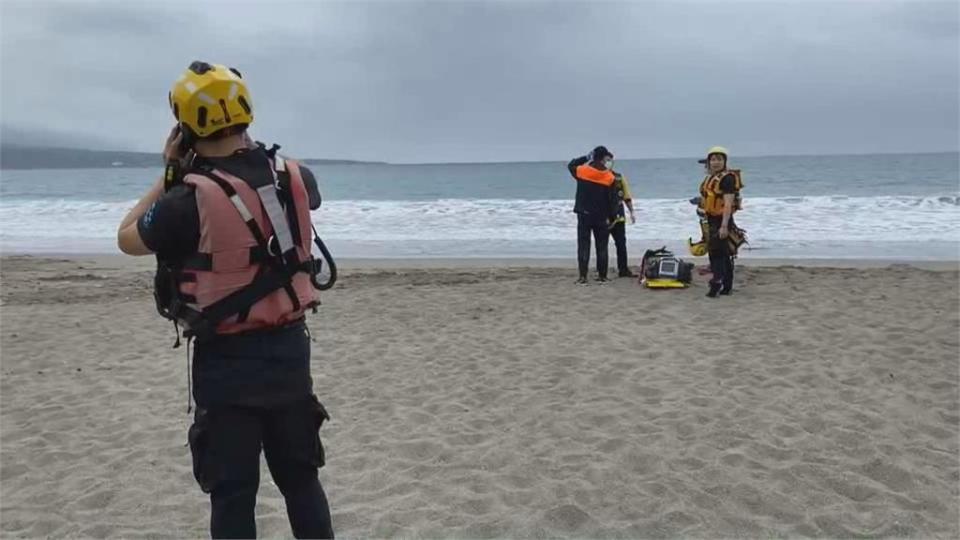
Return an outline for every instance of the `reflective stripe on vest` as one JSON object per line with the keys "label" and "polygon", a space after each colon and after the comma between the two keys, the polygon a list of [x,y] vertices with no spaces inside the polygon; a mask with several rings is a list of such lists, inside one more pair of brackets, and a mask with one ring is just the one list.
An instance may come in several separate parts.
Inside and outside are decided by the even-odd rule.
{"label": "reflective stripe on vest", "polygon": [[278,171],[283,172],[286,164],[282,158],[275,158],[271,173],[274,181],[272,185],[267,185],[257,188],[257,193],[272,227],[279,246],[280,252],[284,257],[292,257],[289,253],[294,247],[293,240],[286,215],[277,195],[279,187],[279,181],[277,175]]}

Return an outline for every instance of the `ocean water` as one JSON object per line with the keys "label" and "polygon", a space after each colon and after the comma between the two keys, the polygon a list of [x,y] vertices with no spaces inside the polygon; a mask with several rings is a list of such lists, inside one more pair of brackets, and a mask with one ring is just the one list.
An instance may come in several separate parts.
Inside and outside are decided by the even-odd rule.
{"label": "ocean water", "polygon": [[[325,203],[313,216],[318,229],[337,257],[574,257],[576,216],[571,212],[575,185],[562,161],[531,163],[404,165],[365,164],[310,167],[318,178]],[[741,256],[755,258],[871,258],[960,259],[960,154],[956,153],[896,155],[737,158],[730,164],[744,170],[744,208],[737,216],[738,224],[747,230],[750,244]],[[0,249],[4,253],[115,253],[116,224],[160,173],[159,169],[0,170]],[[702,178],[702,169],[695,159],[656,159],[648,160],[618,160],[614,166],[630,180],[639,220],[626,232],[632,256],[644,249],[666,245],[684,253],[686,238],[700,235],[693,205],[689,204]]]}

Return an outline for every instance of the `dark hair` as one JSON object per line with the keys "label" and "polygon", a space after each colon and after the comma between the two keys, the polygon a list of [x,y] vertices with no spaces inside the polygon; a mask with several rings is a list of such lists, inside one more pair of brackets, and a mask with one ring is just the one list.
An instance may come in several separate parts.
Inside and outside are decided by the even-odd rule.
{"label": "dark hair", "polygon": [[698,163],[703,164],[709,164],[709,158],[713,156],[714,155],[720,155],[724,157],[725,164],[728,160],[728,156],[720,152],[714,152],[710,154],[705,158],[701,159],[698,160]]}
{"label": "dark hair", "polygon": [[213,133],[203,138],[203,140],[212,141],[220,140],[231,136],[244,133],[248,129],[248,124],[239,124],[228,126]]}
{"label": "dark hair", "polygon": [[607,157],[613,158],[614,156],[605,146],[601,145],[596,147],[592,152],[592,158],[595,160],[602,160]]}

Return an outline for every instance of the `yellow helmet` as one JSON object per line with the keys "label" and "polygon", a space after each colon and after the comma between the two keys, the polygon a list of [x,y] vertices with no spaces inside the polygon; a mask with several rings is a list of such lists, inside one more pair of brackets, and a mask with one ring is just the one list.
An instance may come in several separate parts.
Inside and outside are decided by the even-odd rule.
{"label": "yellow helmet", "polygon": [[699,160],[699,163],[704,164],[708,163],[710,156],[714,154],[722,154],[727,161],[729,158],[729,153],[727,149],[723,147],[719,146],[715,146],[708,149],[707,153],[705,158]]}
{"label": "yellow helmet", "polygon": [[725,158],[729,158],[729,153],[727,149],[723,147],[719,146],[715,146],[708,149],[707,154],[706,153],[708,159],[710,155],[717,154],[722,154]]}
{"label": "yellow helmet", "polygon": [[689,250],[692,256],[703,256],[707,254],[707,242],[702,241],[695,243],[692,242],[692,239],[688,239],[688,244]]}
{"label": "yellow helmet", "polygon": [[253,122],[253,109],[249,92],[238,70],[221,65],[213,65],[195,60],[174,84],[168,96],[169,102],[174,116],[182,126],[186,126],[197,137],[202,138],[207,137],[229,126],[248,125]]}

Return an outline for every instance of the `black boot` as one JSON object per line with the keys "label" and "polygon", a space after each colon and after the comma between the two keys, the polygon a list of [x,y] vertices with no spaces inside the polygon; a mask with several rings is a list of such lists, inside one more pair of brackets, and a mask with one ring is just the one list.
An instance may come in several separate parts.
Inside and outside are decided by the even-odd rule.
{"label": "black boot", "polygon": [[716,298],[718,295],[722,287],[721,283],[710,282],[709,290],[706,296],[710,298]]}
{"label": "black boot", "polygon": [[722,295],[731,295],[733,287],[734,271],[734,261],[731,257],[728,262],[727,269],[723,280],[722,281],[722,288],[719,294]]}

